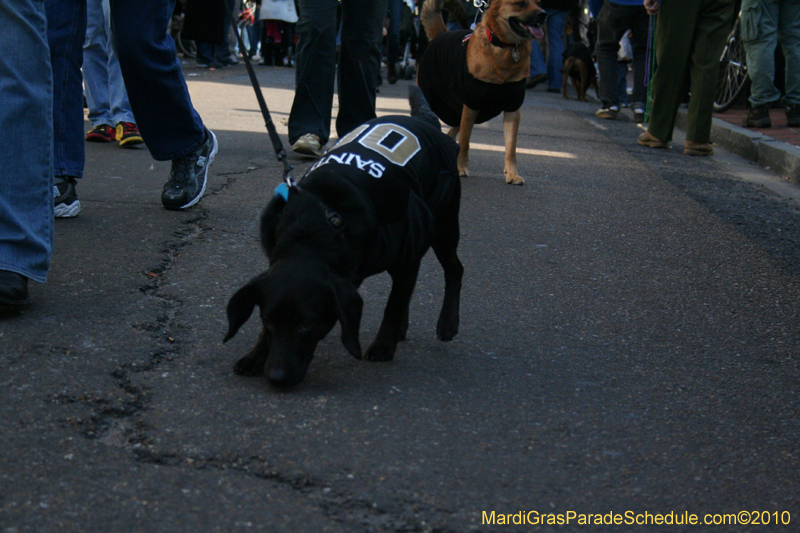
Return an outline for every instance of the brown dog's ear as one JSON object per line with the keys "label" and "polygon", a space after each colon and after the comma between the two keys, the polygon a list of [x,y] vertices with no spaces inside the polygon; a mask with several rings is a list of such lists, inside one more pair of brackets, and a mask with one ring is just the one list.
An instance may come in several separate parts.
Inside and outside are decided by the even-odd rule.
{"label": "brown dog's ear", "polygon": [[362,314],[363,305],[363,301],[356,289],[350,282],[343,280],[336,280],[333,284],[337,313],[342,333],[341,338],[343,344],[350,354],[355,358],[360,360],[362,356],[359,338],[360,323]]}
{"label": "brown dog's ear", "polygon": [[230,299],[226,309],[229,325],[229,329],[223,341],[224,344],[235,335],[240,327],[248,320],[256,304],[260,304],[262,300],[263,296],[261,289],[264,273],[249,282],[243,287],[238,290]]}

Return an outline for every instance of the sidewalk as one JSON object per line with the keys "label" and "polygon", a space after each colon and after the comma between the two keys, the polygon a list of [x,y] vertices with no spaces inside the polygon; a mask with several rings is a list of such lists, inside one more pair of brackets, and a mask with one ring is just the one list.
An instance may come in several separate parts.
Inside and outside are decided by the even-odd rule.
{"label": "sidewalk", "polygon": [[[785,112],[781,109],[771,109],[772,128],[754,129],[741,127],[743,119],[747,112],[745,109],[731,109],[724,113],[716,114],[713,119],[711,136],[714,143],[782,176],[793,183],[800,184],[800,128],[787,128]],[[677,126],[685,130],[687,109],[683,106],[679,111]]]}

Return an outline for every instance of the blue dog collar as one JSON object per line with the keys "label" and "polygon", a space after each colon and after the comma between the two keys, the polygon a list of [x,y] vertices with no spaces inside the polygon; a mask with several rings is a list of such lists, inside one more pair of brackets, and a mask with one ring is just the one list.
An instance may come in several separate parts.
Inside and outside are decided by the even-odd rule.
{"label": "blue dog collar", "polygon": [[286,183],[282,183],[276,187],[275,192],[275,196],[279,196],[288,202],[289,193],[289,189]]}

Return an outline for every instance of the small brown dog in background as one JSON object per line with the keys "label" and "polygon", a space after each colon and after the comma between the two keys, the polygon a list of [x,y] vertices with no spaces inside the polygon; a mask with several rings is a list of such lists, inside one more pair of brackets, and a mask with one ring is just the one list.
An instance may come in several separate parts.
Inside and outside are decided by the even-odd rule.
{"label": "small brown dog in background", "polygon": [[572,84],[576,91],[577,95],[579,101],[587,101],[586,97],[586,93],[589,87],[593,87],[599,99],[599,94],[596,71],[593,60],[587,46],[580,42],[576,42],[570,44],[562,55],[563,59],[563,70],[562,95],[564,99],[568,99],[568,90],[567,85],[568,79],[572,79]]}

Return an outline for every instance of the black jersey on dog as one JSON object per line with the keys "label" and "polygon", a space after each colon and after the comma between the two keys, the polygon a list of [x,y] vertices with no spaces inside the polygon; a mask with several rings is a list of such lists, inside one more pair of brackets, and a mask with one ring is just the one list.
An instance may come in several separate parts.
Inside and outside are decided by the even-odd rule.
{"label": "black jersey on dog", "polygon": [[[248,319],[256,304],[261,308],[262,332],[256,345],[234,367],[239,375],[267,375],[276,386],[293,386],[303,380],[318,343],[339,321],[343,346],[356,358],[362,358],[359,331],[363,302],[357,290],[365,277],[385,271],[392,277],[392,287],[377,337],[363,355],[366,360],[392,360],[399,340],[404,340],[408,326],[408,307],[422,257],[431,246],[445,271],[445,292],[436,332],[440,340],[451,340],[458,331],[460,290],[463,268],[458,258],[460,183],[456,166],[457,144],[430,123],[438,123],[426,105],[428,119],[397,116],[374,119],[356,128],[314,165],[296,187],[280,186],[261,217],[261,236],[271,267],[232,295],[227,308],[229,327],[225,340],[229,340]],[[418,88],[411,87],[412,114],[417,102],[424,102]]]}
{"label": "black jersey on dog", "polygon": [[497,116],[502,112],[512,112],[518,110],[524,102],[527,80],[501,84],[488,83],[477,79],[469,73],[466,58],[468,37],[472,33],[467,30],[458,30],[439,34],[427,46],[419,63],[418,82],[431,108],[441,120],[453,127],[460,126],[463,105],[479,112],[476,123],[483,123]]}
{"label": "black jersey on dog", "polygon": [[417,119],[403,116],[391,116],[371,120],[347,135],[316,163],[300,183],[301,188],[313,192],[321,182],[324,189],[326,180],[346,179],[366,194],[373,209],[378,230],[371,247],[373,252],[365,256],[360,269],[363,278],[384,271],[392,264],[421,258],[432,242],[434,227],[433,212],[437,211],[458,189],[453,182],[459,180],[455,160],[458,150],[457,144],[439,130]]}

